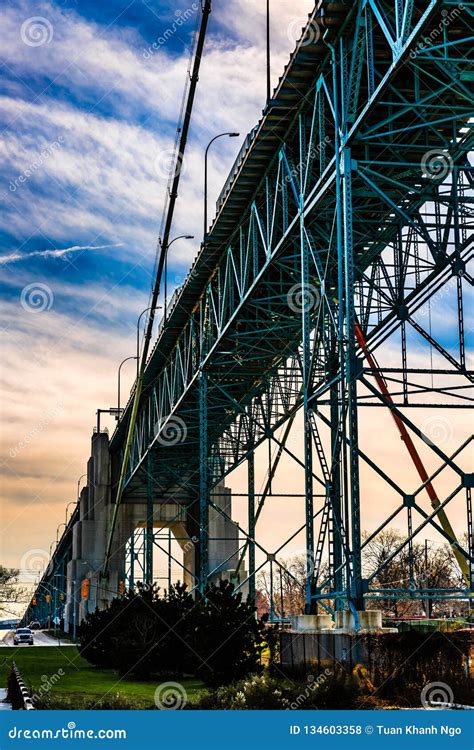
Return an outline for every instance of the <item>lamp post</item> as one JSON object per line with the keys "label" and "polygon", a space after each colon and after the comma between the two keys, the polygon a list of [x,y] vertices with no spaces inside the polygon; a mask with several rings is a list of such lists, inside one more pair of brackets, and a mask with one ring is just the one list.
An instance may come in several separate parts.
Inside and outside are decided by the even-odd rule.
{"label": "lamp post", "polygon": [[59,530],[61,527],[62,526],[66,527],[67,524],[63,522],[58,525],[56,533],[56,545],[58,545],[59,541]]}
{"label": "lamp post", "polygon": [[137,369],[137,381],[138,383],[139,369],[139,352],[140,340],[139,342],[140,334],[140,323],[141,319],[144,314],[152,309],[151,306],[143,310],[140,314],[137,321],[136,342],[136,347]]}
{"label": "lamp post", "polygon": [[124,359],[120,364],[118,370],[118,383],[117,387],[118,391],[117,406],[117,411],[116,420],[118,421],[120,418],[120,397],[121,393],[120,389],[121,375],[121,371],[122,365],[126,362],[130,360],[138,360],[138,355],[134,356],[131,356]]}
{"label": "lamp post", "polygon": [[75,642],[77,637],[77,617],[76,594],[76,581],[74,578],[72,581],[72,591],[73,597],[72,595],[73,615],[73,642]]}
{"label": "lamp post", "polygon": [[[58,646],[62,645],[61,644],[60,635],[58,635],[58,618],[58,613],[60,605],[59,602],[60,591],[59,586],[52,585],[53,593],[53,618],[54,630],[56,637],[58,640]],[[60,578],[59,574],[53,575],[53,579]]]}
{"label": "lamp post", "polygon": [[217,135],[213,138],[211,140],[208,144],[205,151],[204,176],[204,231],[203,235],[205,240],[207,232],[207,201],[208,179],[208,169],[207,165],[208,153],[209,149],[213,142],[219,138],[226,136],[233,137],[238,137],[241,133],[231,132],[226,132]]}
{"label": "lamp post", "polygon": [[79,477],[77,484],[77,500],[79,500],[80,492],[80,483],[83,478],[87,476],[87,474],[85,473]]}
{"label": "lamp post", "polygon": [[[141,319],[144,314],[153,308],[149,306],[141,312],[138,318],[137,322],[136,345],[137,370],[137,382],[138,382],[140,362],[140,323]],[[157,306],[156,309],[157,310],[161,309],[161,306]]]}
{"label": "lamp post", "polygon": [[77,505],[78,500],[74,500],[69,502],[66,507],[65,520],[66,525],[67,527],[68,519],[68,508],[72,505]]}
{"label": "lamp post", "polygon": [[[59,589],[51,582],[48,587],[39,581],[35,584],[36,590],[41,587],[47,593],[43,596],[50,595],[50,600],[48,609],[50,614],[48,616],[50,620],[51,615],[50,611],[51,607],[51,602],[52,592],[59,592]],[[54,578],[58,577],[57,574],[52,577]],[[53,604],[54,606],[54,601]]]}
{"label": "lamp post", "polygon": [[81,480],[87,476],[86,472],[78,478],[77,485],[77,496],[75,501],[72,501],[67,504],[66,509],[66,517],[65,515],[66,524],[67,526],[68,518],[68,509],[70,505],[78,503],[80,498],[80,486]]}
{"label": "lamp post", "polygon": [[164,318],[166,321],[167,315],[167,264],[168,252],[171,245],[176,241],[180,239],[194,239],[194,235],[181,235],[176,237],[168,243],[167,247],[163,249],[165,254],[164,271]]}
{"label": "lamp post", "polygon": [[[432,540],[425,538],[424,543],[424,564],[425,572],[424,587],[426,590],[429,586],[430,579],[429,568],[429,559],[430,545],[435,542]],[[433,606],[433,601],[428,591],[428,594],[426,600],[426,608],[425,612],[427,619],[431,618]]]}

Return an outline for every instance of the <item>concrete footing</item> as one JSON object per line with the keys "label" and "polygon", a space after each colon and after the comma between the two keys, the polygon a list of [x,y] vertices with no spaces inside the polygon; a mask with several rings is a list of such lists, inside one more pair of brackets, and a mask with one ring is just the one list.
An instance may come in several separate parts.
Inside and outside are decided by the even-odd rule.
{"label": "concrete footing", "polygon": [[302,615],[290,617],[292,633],[319,633],[330,632],[336,634],[373,633],[381,633],[398,632],[397,629],[387,628],[383,628],[382,623],[382,612],[378,610],[373,610],[359,611],[355,614],[350,610],[344,610],[335,612],[335,621],[329,614],[315,615]]}
{"label": "concrete footing", "polygon": [[334,625],[331,615],[327,614],[321,615],[299,615],[290,618],[293,632],[302,633],[319,633],[325,630],[333,629]]}
{"label": "concrete footing", "polygon": [[335,613],[335,632],[342,632],[346,633],[359,632],[374,632],[382,631],[382,612],[378,610],[357,611],[356,613],[350,610],[343,610]]}
{"label": "concrete footing", "polygon": [[382,612],[377,610],[358,611],[344,610],[335,612],[334,621],[330,614],[296,616],[291,618],[291,630],[281,633],[281,650],[282,666],[292,668],[316,665],[317,670],[343,668],[350,672],[358,664],[370,664],[373,644],[396,630],[382,627]]}

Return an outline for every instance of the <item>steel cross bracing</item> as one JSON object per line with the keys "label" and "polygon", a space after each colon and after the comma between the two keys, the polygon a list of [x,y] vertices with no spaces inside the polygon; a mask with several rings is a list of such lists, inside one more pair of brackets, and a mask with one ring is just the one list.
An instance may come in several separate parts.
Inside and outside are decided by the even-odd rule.
{"label": "steel cross bracing", "polygon": [[[151,545],[147,529],[138,527],[126,543],[125,558],[125,588],[132,591],[138,582],[150,585],[157,584],[168,590],[172,584],[172,562],[181,563],[174,559],[172,551],[172,543],[173,537],[170,529],[156,533],[152,531]],[[150,546],[166,554],[168,563],[166,576],[155,576],[153,570],[149,571]]]}
{"label": "steel cross bracing", "polygon": [[[317,603],[342,609],[349,600],[362,609],[369,598],[379,596],[362,567],[367,500],[360,481],[361,466],[368,467],[398,501],[387,505],[387,517],[368,539],[404,513],[408,526],[402,548],[431,526],[454,547],[472,576],[458,591],[438,591],[439,596],[464,595],[473,587],[472,476],[462,463],[473,439],[466,435],[453,456],[419,427],[413,409],[453,410],[471,406],[473,373],[468,364],[465,319],[467,293],[472,287],[473,169],[469,161],[472,140],[474,71],[472,60],[474,3],[362,1],[342,4],[319,3],[266,112],[222,202],[213,227],[150,358],[125,481],[125,494],[145,498],[150,472],[154,496],[161,502],[182,502],[199,520],[200,539],[197,583],[202,589],[208,576],[208,510],[213,503],[209,491],[246,459],[249,463],[248,527],[240,526],[241,554],[249,556],[246,569],[253,578],[263,564],[280,564],[274,551],[260,545],[258,520],[264,503],[272,496],[271,479],[283,454],[303,469],[304,524],[290,533],[278,552],[302,529],[307,551],[307,609],[312,612]],[[359,445],[360,424],[377,407],[391,410],[436,462],[426,481],[406,487],[405,468],[412,460],[402,444],[389,472],[379,466],[374,452]],[[432,321],[430,301],[443,298],[456,319],[456,342],[447,341]],[[254,453],[267,442],[276,448],[269,466],[269,483],[260,497],[255,494]],[[467,541],[453,539],[440,518],[462,495]],[[427,506],[426,487],[447,471],[455,483],[437,510]],[[300,409],[303,414],[302,456],[287,446],[288,429]],[[123,446],[123,427],[118,428],[110,445],[119,457]],[[413,353],[422,341],[428,354],[422,365]],[[377,353],[382,373],[370,366],[366,352]],[[379,389],[376,375],[383,378],[390,400]],[[384,590],[384,597],[401,595],[399,589]],[[358,325],[365,343],[362,347],[354,334]],[[278,146],[273,147],[272,130],[278,131]],[[411,598],[424,592],[410,589]]]}

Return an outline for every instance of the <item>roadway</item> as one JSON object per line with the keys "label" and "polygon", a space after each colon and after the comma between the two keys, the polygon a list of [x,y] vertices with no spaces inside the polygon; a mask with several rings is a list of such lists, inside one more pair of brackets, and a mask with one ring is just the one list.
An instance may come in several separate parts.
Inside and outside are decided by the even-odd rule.
{"label": "roadway", "polygon": [[[71,646],[76,645],[68,640],[55,638],[43,631],[39,630],[34,630],[34,647],[41,646]],[[26,644],[21,644],[21,646],[15,646],[13,639],[15,630],[10,630],[6,634],[0,642],[0,647],[30,648],[30,646]]]}
{"label": "roadway", "polygon": [[12,710],[12,708],[11,704],[8,700],[7,693],[7,689],[3,688],[0,688],[0,711],[3,710]]}

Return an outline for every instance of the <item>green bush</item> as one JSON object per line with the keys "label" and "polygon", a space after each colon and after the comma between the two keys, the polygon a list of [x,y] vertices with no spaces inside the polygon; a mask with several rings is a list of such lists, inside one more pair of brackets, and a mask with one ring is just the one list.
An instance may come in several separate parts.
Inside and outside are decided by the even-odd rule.
{"label": "green bush", "polygon": [[194,629],[191,642],[196,655],[196,673],[207,685],[214,686],[223,685],[256,671],[260,666],[264,638],[265,626],[263,621],[256,618],[254,605],[242,601],[242,594],[235,595],[233,584],[222,580],[218,585],[211,585],[206,588],[204,600],[199,603],[194,612]]}
{"label": "green bush", "polygon": [[120,633],[120,627],[124,622],[125,609],[123,601],[119,599],[114,599],[107,609],[101,610],[96,609],[94,613],[89,613],[79,629],[79,650],[82,656],[95,666],[107,668],[111,666],[111,640],[116,633]]}
{"label": "green bush", "polygon": [[170,674],[177,676],[186,674],[199,676],[207,684],[213,686],[225,684],[259,669],[265,629],[264,622],[256,620],[255,609],[251,604],[243,602],[241,594],[234,595],[234,585],[222,580],[218,585],[208,586],[202,598],[196,602],[183,585],[175,585],[163,596],[159,596],[159,589],[142,587],[112,601],[107,609],[89,614],[81,628],[79,646],[81,655],[97,667],[117,668],[121,675],[133,675],[141,679],[147,679],[154,675]]}
{"label": "green bush", "polygon": [[114,599],[107,609],[90,613],[80,628],[79,647],[81,655],[94,665],[107,668],[116,667],[121,675],[132,674],[142,679],[148,678],[150,675],[171,670],[176,674],[181,674],[187,667],[192,665],[192,652],[188,649],[183,649],[183,642],[188,634],[189,623],[187,617],[194,606],[193,598],[187,593],[185,587],[178,584],[163,597],[159,597],[159,590],[156,586],[148,588],[139,587],[137,591],[128,592],[121,598]]}
{"label": "green bush", "polygon": [[356,706],[359,690],[351,679],[324,674],[318,677],[308,676],[306,681],[297,682],[265,675],[254,675],[226,686],[209,691],[201,697],[197,703],[193,704],[190,708],[228,710],[298,710],[340,708],[352,708]]}
{"label": "green bush", "polygon": [[185,586],[178,585],[171,588],[165,597],[159,597],[158,589],[148,590],[128,597],[130,603],[126,608],[123,627],[113,638],[113,646],[121,675],[132,674],[142,679],[147,678],[152,674],[171,672],[176,675],[193,672],[194,655],[191,649],[185,646],[188,639],[194,604],[192,597],[187,593]]}
{"label": "green bush", "polygon": [[473,698],[473,686],[466,665],[469,659],[471,644],[470,634],[461,632],[445,633],[434,633],[428,638],[422,633],[414,631],[404,633],[394,634],[388,639],[381,639],[373,655],[373,682],[380,686],[377,693],[380,698],[393,700],[402,706],[419,706],[421,693],[425,687],[431,683],[441,682],[450,686],[454,694],[454,702],[471,705]]}

